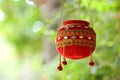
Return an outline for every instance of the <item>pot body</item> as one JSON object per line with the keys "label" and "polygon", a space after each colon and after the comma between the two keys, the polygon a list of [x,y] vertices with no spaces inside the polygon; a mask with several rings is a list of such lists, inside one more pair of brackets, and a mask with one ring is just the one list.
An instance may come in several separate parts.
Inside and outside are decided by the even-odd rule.
{"label": "pot body", "polygon": [[90,28],[89,25],[89,23],[87,21],[79,20],[66,20],[68,21],[64,21],[62,27],[57,30],[56,38],[55,42],[56,40],[56,46],[58,53],[66,58],[73,59],[73,60],[80,59],[87,57],[92,54],[92,53],[95,49],[96,45],[96,34],[93,29],[94,28]]}

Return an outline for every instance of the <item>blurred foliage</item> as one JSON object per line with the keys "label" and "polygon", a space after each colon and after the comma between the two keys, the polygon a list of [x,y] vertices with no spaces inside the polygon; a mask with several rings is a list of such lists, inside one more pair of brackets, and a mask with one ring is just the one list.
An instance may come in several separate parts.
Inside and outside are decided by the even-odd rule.
{"label": "blurred foliage", "polygon": [[[120,65],[119,67],[120,61],[120,45],[119,47],[120,40],[119,35],[120,37],[120,31],[119,33],[120,25],[120,18],[117,18],[117,14],[119,13],[120,9],[120,1],[118,0],[92,0],[91,3],[91,11],[93,18],[94,24],[94,28],[96,32],[97,36],[97,44],[96,49],[93,55],[94,61],[95,61],[95,65],[94,67],[90,67],[87,65],[89,61],[89,59],[80,60],[78,61],[74,61],[68,60],[68,64],[64,69],[62,72],[56,72],[55,70],[51,73],[47,73],[48,76],[53,76],[48,80],[120,80],[120,76],[119,78],[120,73],[119,68],[120,70]],[[80,19],[89,21],[90,15],[88,11],[89,11],[87,5],[87,0],[81,0],[80,11],[81,12],[79,16],[79,5],[77,1],[69,0],[67,0],[64,6],[65,6],[63,12],[63,20],[70,19]],[[50,64],[51,65],[55,64],[54,63],[54,62]],[[55,68],[55,67],[57,64],[53,67],[50,68]],[[46,70],[45,73],[46,74]]]}
{"label": "blurred foliage", "polygon": [[17,48],[18,54],[19,55],[23,56],[25,54],[23,54],[26,49],[35,53],[40,49],[42,42],[42,36],[43,38],[42,34],[41,36],[36,35],[36,31],[40,30],[41,31],[43,32],[44,28],[43,29],[44,25],[42,21],[40,13],[39,8],[38,8],[34,5],[27,4],[26,1],[22,0],[12,0],[4,1],[6,0],[1,0],[0,3],[0,9],[3,14],[4,14],[4,18],[3,21],[0,22],[0,34],[4,35],[4,37],[5,35],[8,41],[9,41]]}
{"label": "blurred foliage", "polygon": [[[92,0],[91,5],[91,10],[93,18],[94,24],[94,28],[96,32],[97,36],[97,44],[96,49],[93,55],[94,61],[95,61],[95,65],[94,67],[90,67],[87,65],[89,61],[89,58],[76,61],[68,60],[68,64],[61,73],[56,70],[57,63],[57,59],[56,57],[53,61],[46,65],[42,65],[38,62],[41,62],[42,58],[38,59],[37,57],[37,63],[35,59],[35,61],[31,62],[33,67],[34,66],[38,71],[39,69],[41,73],[40,75],[45,77],[46,80],[120,80],[120,70],[119,72],[120,66],[120,45],[119,47],[120,39],[120,31],[119,33],[120,27],[120,18],[116,18],[118,17],[117,15],[120,11],[120,1],[118,0]],[[35,5],[31,4],[24,0],[0,0],[0,39],[3,35],[9,43],[16,48],[16,54],[21,57],[22,57],[27,54],[27,56],[32,55],[32,56],[36,56],[35,52],[36,53],[40,53],[43,47],[44,43],[45,43],[43,38],[47,35],[51,35],[51,39],[55,39],[55,30],[49,30],[47,26],[47,25],[52,24],[54,24],[55,20],[60,18],[59,13],[59,12],[55,14],[51,17],[48,19],[44,19],[42,16],[40,9]],[[63,20],[70,19],[80,19],[89,21],[90,16],[88,12],[87,2],[86,1],[88,0],[81,0],[81,4],[79,9],[78,5],[79,5],[77,0],[66,0],[64,7],[63,16]],[[80,14],[78,13],[79,11],[80,10]],[[40,68],[37,67],[40,66]],[[38,80],[40,79],[35,79]]]}

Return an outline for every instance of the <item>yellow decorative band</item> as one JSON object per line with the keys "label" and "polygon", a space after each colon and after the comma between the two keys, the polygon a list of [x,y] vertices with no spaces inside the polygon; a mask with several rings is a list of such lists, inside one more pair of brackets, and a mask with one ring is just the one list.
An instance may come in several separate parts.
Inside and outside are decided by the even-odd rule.
{"label": "yellow decorative band", "polygon": [[63,30],[65,31],[58,31],[56,37],[67,36],[89,36],[95,38],[96,36],[94,32],[93,31],[85,30],[65,30],[67,31]]}
{"label": "yellow decorative band", "polygon": [[65,40],[57,41],[56,44],[57,48],[60,47],[66,46],[70,46],[76,44],[74,45],[86,46],[95,47],[96,45],[96,41],[87,40],[81,39],[73,39],[75,40],[71,39],[69,39]]}

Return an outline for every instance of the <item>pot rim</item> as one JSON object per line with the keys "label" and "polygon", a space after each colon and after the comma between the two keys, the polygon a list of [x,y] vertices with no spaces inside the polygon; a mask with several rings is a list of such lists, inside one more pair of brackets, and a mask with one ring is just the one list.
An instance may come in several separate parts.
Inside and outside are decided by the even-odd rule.
{"label": "pot rim", "polygon": [[63,20],[63,25],[69,24],[72,23],[82,23],[88,25],[89,25],[89,22],[84,20],[65,20],[64,22]]}

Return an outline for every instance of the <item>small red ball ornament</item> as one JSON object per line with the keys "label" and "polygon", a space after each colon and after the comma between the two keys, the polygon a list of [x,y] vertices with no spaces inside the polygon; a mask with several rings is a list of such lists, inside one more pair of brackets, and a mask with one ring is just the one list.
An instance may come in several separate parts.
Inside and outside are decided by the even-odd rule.
{"label": "small red ball ornament", "polygon": [[92,60],[90,63],[89,61],[89,66],[94,66],[94,62]]}
{"label": "small red ball ornament", "polygon": [[[88,56],[92,55],[93,51],[95,50],[96,44],[96,34],[94,30],[92,29],[94,28],[89,27],[89,22],[82,20],[66,20],[68,21],[64,21],[62,27],[57,30],[56,39],[55,38],[56,42],[56,46],[57,50],[61,57],[62,55],[64,58],[63,64],[65,64],[66,66],[67,63],[65,59],[66,58],[73,59],[71,60],[76,60],[88,57]],[[95,65],[91,62],[88,64],[91,66]],[[60,63],[58,64],[61,64],[61,60],[60,58]]]}
{"label": "small red ball ornament", "polygon": [[63,69],[61,65],[60,65],[56,68],[60,71],[64,70]]}
{"label": "small red ball ornament", "polygon": [[63,65],[67,65],[67,61],[63,61],[62,63]]}

